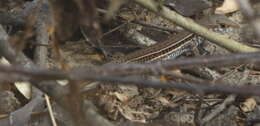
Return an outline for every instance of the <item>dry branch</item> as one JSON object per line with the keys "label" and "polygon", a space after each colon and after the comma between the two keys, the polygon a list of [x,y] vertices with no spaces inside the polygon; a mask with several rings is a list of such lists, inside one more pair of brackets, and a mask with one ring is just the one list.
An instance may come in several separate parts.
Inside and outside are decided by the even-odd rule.
{"label": "dry branch", "polygon": [[254,52],[259,51],[259,49],[247,46],[231,39],[230,39],[223,35],[218,34],[208,30],[208,29],[196,23],[190,19],[188,18],[186,18],[171,10],[166,7],[162,6],[151,0],[135,0],[135,2],[154,12],[163,17],[169,20],[186,29],[199,35],[204,37],[213,43],[214,43],[231,51],[236,52]]}

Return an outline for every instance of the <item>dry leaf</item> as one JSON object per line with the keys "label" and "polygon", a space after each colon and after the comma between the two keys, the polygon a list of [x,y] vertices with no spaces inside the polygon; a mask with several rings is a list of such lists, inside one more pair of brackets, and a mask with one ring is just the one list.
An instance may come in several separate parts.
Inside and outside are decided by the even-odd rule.
{"label": "dry leaf", "polygon": [[256,106],[257,104],[254,98],[250,98],[246,99],[240,106],[240,109],[244,112],[249,112],[253,111],[253,110]]}
{"label": "dry leaf", "polygon": [[[146,121],[143,115],[145,114],[149,114],[150,113],[136,111],[132,109],[128,106],[122,106],[118,107],[119,112],[123,115],[122,116],[131,121],[135,122],[146,123]],[[139,117],[139,118],[136,117],[140,116]]]}
{"label": "dry leaf", "polygon": [[57,83],[63,86],[67,85],[69,82],[68,80],[56,80]]}
{"label": "dry leaf", "polygon": [[123,102],[128,100],[134,97],[135,96],[139,95],[139,92],[137,87],[135,86],[129,86],[119,85],[120,92],[116,92],[114,93],[117,98],[121,101]]}
{"label": "dry leaf", "polygon": [[164,106],[168,105],[166,106],[170,105],[170,101],[164,97],[160,97],[156,99],[159,100]]}
{"label": "dry leaf", "polygon": [[167,82],[167,78],[166,77],[162,75],[161,77],[160,75],[160,81],[163,82]]}
{"label": "dry leaf", "polygon": [[118,93],[119,92],[115,92],[114,94],[117,98],[118,99],[121,101],[126,101],[130,99],[126,96],[126,95]]}
{"label": "dry leaf", "polygon": [[234,0],[225,0],[222,5],[223,6],[221,6],[217,8],[216,7],[215,13],[218,14],[225,14],[237,11],[238,9],[239,11],[239,7],[236,1]]}
{"label": "dry leaf", "polygon": [[[28,82],[15,82],[15,85],[17,89],[20,93],[24,95],[25,98],[30,99],[31,97],[31,92],[32,94],[31,88],[31,84]],[[7,65],[10,65],[9,61],[3,57],[1,58],[0,59],[0,63]]]}

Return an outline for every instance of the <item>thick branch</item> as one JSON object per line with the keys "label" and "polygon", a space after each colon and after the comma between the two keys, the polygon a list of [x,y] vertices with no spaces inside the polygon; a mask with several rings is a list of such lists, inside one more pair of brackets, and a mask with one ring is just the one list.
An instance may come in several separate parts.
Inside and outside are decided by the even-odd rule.
{"label": "thick branch", "polygon": [[210,41],[214,43],[231,51],[236,52],[253,52],[260,51],[260,50],[240,43],[231,39],[230,39],[223,35],[218,34],[208,30],[208,29],[196,23],[190,19],[188,18],[186,18],[171,10],[166,7],[160,5],[151,0],[135,0],[135,2],[158,14],[163,17],[190,31],[195,33],[199,35],[204,37]]}

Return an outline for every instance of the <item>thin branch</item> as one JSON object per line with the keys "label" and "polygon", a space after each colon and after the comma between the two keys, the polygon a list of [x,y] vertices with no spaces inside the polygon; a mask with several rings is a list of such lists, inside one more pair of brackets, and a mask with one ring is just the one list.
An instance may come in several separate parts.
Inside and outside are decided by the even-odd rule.
{"label": "thin branch", "polygon": [[235,95],[229,95],[223,102],[223,103],[219,105],[216,109],[212,110],[212,112],[208,115],[203,118],[201,122],[203,124],[204,124],[210,121],[222,112],[223,112],[223,110],[227,108],[227,106],[234,102],[236,97]]}
{"label": "thin branch", "polygon": [[[4,75],[5,74],[9,74],[9,75],[13,74],[18,75],[16,74],[21,74],[25,76],[31,77],[32,79],[57,80],[65,79],[71,80],[84,81],[88,80],[95,81],[116,82],[124,83],[124,85],[134,84],[140,86],[145,86],[157,88],[170,89],[174,89],[181,90],[193,93],[205,94],[212,93],[234,94],[240,95],[251,96],[260,96],[260,87],[258,86],[238,86],[240,87],[231,86],[227,84],[218,84],[210,85],[210,82],[201,82],[190,84],[170,82],[171,83],[163,83],[159,81],[154,81],[144,80],[140,78],[132,78],[116,77],[109,74],[99,73],[94,73],[98,71],[89,71],[85,73],[81,71],[64,72],[62,71],[41,70],[37,69],[25,68],[17,66],[8,66],[0,65],[0,71],[2,71]],[[107,84],[109,83],[105,83],[103,84]],[[88,73],[93,73],[91,74]]]}
{"label": "thin branch", "polygon": [[166,70],[172,69],[176,69],[186,68],[184,69],[190,68],[203,66],[204,67],[223,67],[236,65],[247,64],[252,64],[257,63],[255,64],[256,66],[259,61],[260,63],[260,54],[259,52],[255,52],[253,53],[246,53],[232,54],[221,56],[202,56],[190,58],[178,59],[166,60],[168,61],[154,63],[146,64],[137,64],[133,63],[125,64],[107,64],[101,67],[100,70],[103,70],[107,72],[109,72],[105,74],[112,75],[112,74],[127,75],[133,73],[142,73],[140,74],[147,73],[160,74],[164,74]]}
{"label": "thin branch", "polygon": [[44,95],[48,110],[51,120],[53,126],[58,126],[54,116],[54,114],[50,101],[50,97],[49,99],[48,95],[44,94],[46,95]]}
{"label": "thin branch", "polygon": [[178,32],[177,33],[181,31],[181,30],[171,28],[160,26],[161,25],[150,24],[140,21],[135,20],[130,23],[133,23],[138,24],[143,26],[156,29],[170,32],[174,33]]}

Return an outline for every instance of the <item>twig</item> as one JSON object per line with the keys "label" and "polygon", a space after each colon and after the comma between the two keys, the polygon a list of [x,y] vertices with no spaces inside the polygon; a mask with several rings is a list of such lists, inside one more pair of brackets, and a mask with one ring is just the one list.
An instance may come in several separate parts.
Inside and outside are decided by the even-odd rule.
{"label": "twig", "polygon": [[200,126],[201,124],[201,116],[200,111],[202,107],[203,100],[203,96],[198,97],[199,99],[198,104],[197,102],[196,107],[194,115],[194,122],[196,126]]}
{"label": "twig", "polygon": [[[46,20],[42,19],[41,15],[39,13],[38,15],[37,21],[36,34],[36,39],[37,43],[44,45],[48,45],[49,43],[49,36],[48,36]],[[43,68],[48,68],[47,64],[48,52],[47,46],[37,46],[35,50],[34,57],[35,61],[37,65]],[[57,124],[54,116],[52,107],[50,103],[50,99],[47,94],[44,94],[44,96],[49,113],[51,120],[53,126],[57,126]]]}
{"label": "twig", "polygon": [[195,33],[199,35],[204,37],[210,41],[214,43],[231,51],[236,52],[254,52],[259,51],[259,49],[247,46],[238,42],[227,38],[226,36],[218,34],[208,30],[208,29],[199,25],[193,21],[188,18],[186,18],[171,10],[166,7],[160,5],[151,0],[135,0],[135,2],[158,14],[163,17],[190,31]]}
{"label": "twig", "polygon": [[215,110],[201,120],[201,124],[204,124],[208,122],[218,115],[220,113],[225,109],[226,109],[226,107],[235,101],[236,96],[234,95],[229,95],[224,101],[222,104],[217,107],[217,109],[213,109]]}
{"label": "twig", "polygon": [[107,32],[102,34],[101,38],[102,38],[107,35],[121,28],[130,22],[126,22],[118,26]]}
{"label": "twig", "polygon": [[135,20],[130,23],[133,23],[137,24],[147,27],[157,29],[170,32],[174,33],[178,32],[182,31],[181,30],[170,28],[165,27],[157,25],[145,23],[140,21]]}
{"label": "twig", "polygon": [[[233,103],[235,100],[237,96],[235,95],[231,95],[227,96],[223,102],[224,103],[222,103],[214,109],[213,109],[211,113],[205,116],[202,120],[202,124],[204,125],[208,122],[215,118],[215,117],[226,109],[227,109],[227,106]],[[214,82],[220,81],[223,82],[223,77],[226,77],[231,74],[235,72],[234,71],[241,67],[242,66],[238,67],[234,70],[233,70],[230,72],[226,73],[223,75],[222,76],[222,77],[215,78]],[[243,77],[240,81],[245,79],[248,78],[248,74],[245,75],[247,76],[243,76]]]}
{"label": "twig", "polygon": [[50,102],[50,100],[48,96],[48,95],[45,94],[44,97],[45,95],[45,99],[49,113],[51,120],[51,121],[53,125],[53,126],[57,126],[57,125],[53,112]]}

